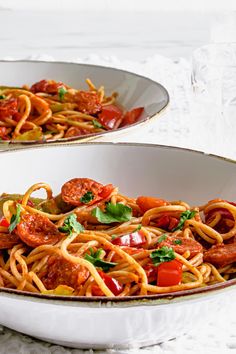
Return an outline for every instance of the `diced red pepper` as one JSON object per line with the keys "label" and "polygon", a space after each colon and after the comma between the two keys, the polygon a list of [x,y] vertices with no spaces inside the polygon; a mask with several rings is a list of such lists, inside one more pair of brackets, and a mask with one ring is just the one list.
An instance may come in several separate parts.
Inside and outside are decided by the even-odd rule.
{"label": "diced red pepper", "polygon": [[157,276],[157,267],[153,265],[149,264],[148,263],[145,267],[144,265],[144,269],[146,273],[148,279],[148,283],[150,283],[156,280]]}
{"label": "diced red pepper", "polygon": [[124,235],[120,237],[115,238],[112,242],[115,245],[121,246],[136,247],[140,247],[146,243],[146,239],[142,231],[137,231],[130,234]]}
{"label": "diced red pepper", "polygon": [[123,291],[123,286],[119,281],[114,278],[113,278],[101,271],[98,271],[99,274],[108,288],[112,291],[113,294],[117,296],[118,295]]}
{"label": "diced red pepper", "polygon": [[[30,200],[28,200],[27,203],[28,206],[33,207],[34,207],[34,203]],[[20,204],[22,203],[22,200],[20,199],[16,201]]]}
{"label": "diced red pepper", "polygon": [[5,227],[9,227],[10,224],[9,223],[5,217],[3,217],[0,221],[0,226]]}
{"label": "diced red pepper", "polygon": [[156,226],[165,230],[170,231],[171,231],[178,225],[179,221],[177,218],[167,215],[162,215],[156,222]]}
{"label": "diced red pepper", "polygon": [[179,220],[178,219],[174,217],[170,217],[170,220],[168,228],[170,231],[176,228],[179,223]]}
{"label": "diced red pepper", "polygon": [[137,107],[139,108],[135,108],[125,113],[125,114],[122,121],[122,126],[130,125],[137,122],[139,117],[140,117],[144,109],[144,107]]}
{"label": "diced red pepper", "polygon": [[123,113],[121,109],[114,105],[108,105],[103,107],[101,113],[98,114],[99,121],[105,129],[112,130],[116,128],[117,128],[117,124],[119,120],[121,120]]}
{"label": "diced red pepper", "polygon": [[157,268],[157,285],[161,287],[172,286],[180,284],[180,283],[182,279],[182,263],[175,259],[168,262],[161,263]]}

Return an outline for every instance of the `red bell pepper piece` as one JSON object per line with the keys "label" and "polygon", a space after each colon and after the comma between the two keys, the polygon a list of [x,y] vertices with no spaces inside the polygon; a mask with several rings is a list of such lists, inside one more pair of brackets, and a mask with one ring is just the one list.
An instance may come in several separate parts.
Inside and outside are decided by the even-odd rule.
{"label": "red bell pepper piece", "polygon": [[123,114],[122,110],[116,106],[111,104],[103,107],[101,113],[98,114],[99,121],[105,129],[112,130],[117,128],[117,124],[119,125],[118,123],[121,119]]}
{"label": "red bell pepper piece", "polygon": [[141,115],[144,109],[144,107],[137,107],[139,108],[135,108],[125,113],[125,114],[122,121],[122,126],[130,125],[136,123]]}
{"label": "red bell pepper piece", "polygon": [[5,227],[9,227],[10,224],[9,223],[5,217],[3,217],[0,221],[0,226]]}
{"label": "red bell pepper piece", "polygon": [[137,231],[130,234],[125,235],[115,238],[112,242],[114,245],[132,247],[139,247],[145,244],[146,243],[146,239],[142,231]]}
{"label": "red bell pepper piece", "polygon": [[150,283],[156,280],[157,276],[157,267],[153,265],[149,264],[147,264],[144,268],[146,275],[147,275],[148,283]]}
{"label": "red bell pepper piece", "polygon": [[119,295],[123,290],[123,286],[119,281],[114,278],[113,278],[101,271],[98,271],[99,274],[108,288],[111,290],[114,295]]}
{"label": "red bell pepper piece", "polygon": [[175,259],[168,262],[161,263],[157,268],[157,285],[161,287],[179,285],[182,279],[182,263]]}
{"label": "red bell pepper piece", "polygon": [[163,215],[157,220],[156,225],[156,226],[165,230],[170,231],[171,231],[178,225],[179,221],[177,218],[167,215]]}

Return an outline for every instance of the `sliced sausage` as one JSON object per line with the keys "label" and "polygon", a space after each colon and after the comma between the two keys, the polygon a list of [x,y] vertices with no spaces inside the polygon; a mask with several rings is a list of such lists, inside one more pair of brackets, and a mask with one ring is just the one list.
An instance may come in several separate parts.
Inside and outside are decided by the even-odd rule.
{"label": "sliced sausage", "polygon": [[[110,195],[110,194],[113,189],[112,185],[103,186],[103,185],[91,179],[87,178],[75,178],[65,183],[62,187],[61,193],[63,201],[71,205],[76,206],[80,206],[85,204],[87,205],[91,205],[105,198]],[[86,202],[81,201],[81,198],[85,196],[87,192],[92,192],[92,199]]]}
{"label": "sliced sausage", "polygon": [[20,222],[17,226],[16,231],[21,240],[29,246],[34,248],[39,246],[48,244],[52,245],[58,242],[62,237],[56,226],[46,217],[39,214],[31,214],[27,213],[22,216]]}
{"label": "sliced sausage", "polygon": [[14,234],[6,234],[0,233],[0,249],[9,249],[13,247],[14,245],[18,244],[20,240],[18,236]]}
{"label": "sliced sausage", "polygon": [[48,264],[47,273],[42,277],[42,281],[47,289],[50,290],[54,289],[60,285],[66,285],[76,289],[82,284],[86,281],[90,274],[88,270],[84,267],[78,264],[75,264],[67,260],[62,257],[53,255],[49,257]]}
{"label": "sliced sausage", "polygon": [[36,93],[40,92],[52,94],[56,94],[58,93],[58,89],[66,86],[61,82],[57,82],[53,80],[42,80],[32,85],[30,89],[31,92]]}
{"label": "sliced sausage", "polygon": [[209,250],[204,253],[204,261],[211,263],[219,267],[223,267],[234,262],[236,262],[236,243],[232,243],[228,244],[221,244],[213,245]]}
{"label": "sliced sausage", "polygon": [[5,118],[9,118],[13,116],[18,112],[17,110],[18,102],[16,98],[12,98],[8,99],[4,99],[0,101],[0,120],[4,120]]}
{"label": "sliced sausage", "polygon": [[203,249],[202,245],[198,242],[190,238],[183,237],[177,236],[168,236],[167,238],[158,244],[158,248],[161,247],[165,246],[173,248],[176,253],[183,254],[187,251],[191,252],[190,253],[190,257],[194,257],[197,254],[203,251]]}
{"label": "sliced sausage", "polygon": [[[214,229],[218,231],[220,233],[225,233],[229,232],[233,225],[233,221],[234,219],[233,215],[228,209],[224,208],[215,208],[213,209],[212,209],[206,213],[205,214],[205,220],[206,224],[209,224],[215,218],[217,214],[220,214],[221,216],[220,220],[218,222],[214,227]],[[230,204],[234,206],[236,206],[235,202],[231,202],[224,200],[214,200],[209,202],[209,203],[220,202],[225,202]]]}
{"label": "sliced sausage", "polygon": [[78,111],[82,112],[86,114],[95,114],[101,111],[102,107],[101,103],[100,102],[100,98],[99,96],[96,92],[92,92],[80,91],[75,94],[74,100],[77,104],[78,108],[77,106]]}

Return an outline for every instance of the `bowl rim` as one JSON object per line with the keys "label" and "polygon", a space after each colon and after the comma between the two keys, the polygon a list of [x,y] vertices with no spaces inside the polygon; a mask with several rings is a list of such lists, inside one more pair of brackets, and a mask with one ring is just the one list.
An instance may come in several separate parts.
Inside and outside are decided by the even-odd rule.
{"label": "bowl rim", "polygon": [[[120,297],[98,297],[70,296],[50,295],[38,293],[34,293],[7,288],[0,287],[0,295],[16,295],[20,297],[54,301],[58,302],[69,303],[73,302],[79,304],[83,304],[88,307],[92,304],[98,305],[101,304],[110,304],[114,307],[118,307],[123,305],[127,306],[146,305],[159,304],[167,302],[171,302],[190,299],[209,294],[216,293],[225,289],[236,288],[236,278],[204,287],[159,294],[137,296],[133,297],[132,296]],[[0,154],[12,153],[37,149],[59,147],[74,148],[84,146],[121,146],[125,147],[127,146],[147,148],[157,148],[165,150],[173,150],[186,152],[201,155],[211,159],[217,159],[236,166],[236,160],[201,151],[188,148],[156,144],[139,143],[113,142],[87,142],[81,143],[77,142],[76,144],[66,143],[62,144],[56,143],[53,145],[45,145],[25,147],[19,149],[1,150]]]}
{"label": "bowl rim", "polygon": [[[67,148],[71,147],[99,145],[110,146],[108,145],[115,146],[121,146],[140,147],[149,148],[147,147],[159,148],[165,150],[179,150],[195,154],[203,155],[212,159],[216,159],[224,161],[232,164],[236,164],[236,159],[231,158],[200,150],[178,146],[167,145],[152,143],[126,142],[104,141],[99,141],[93,140],[95,141],[86,141],[66,142],[62,143],[58,142],[54,142],[54,144],[50,144],[26,145],[18,147],[19,146],[11,146],[11,148],[2,150],[0,149],[0,154],[21,151],[31,150],[35,149],[39,149],[60,147],[67,147]],[[1,143],[0,147],[1,148]]]}
{"label": "bowl rim", "polygon": [[110,71],[115,71],[124,73],[147,81],[155,86],[160,88],[163,93],[166,97],[163,101],[161,108],[154,113],[150,115],[148,115],[142,120],[126,126],[110,131],[100,132],[88,134],[84,136],[79,137],[75,137],[63,138],[55,140],[39,141],[12,141],[8,140],[4,141],[0,141],[0,146],[9,146],[14,145],[18,146],[25,145],[30,146],[43,145],[47,145],[52,144],[56,142],[60,143],[77,142],[84,142],[92,140],[101,137],[113,135],[116,133],[120,133],[128,131],[134,127],[141,126],[147,123],[164,112],[168,107],[170,103],[170,96],[168,91],[163,85],[156,81],[150,78],[130,71],[112,67],[110,66],[82,63],[77,63],[72,61],[36,60],[21,59],[11,60],[0,60],[0,66],[2,62],[3,63],[23,63],[46,64],[68,64],[74,66],[84,66],[103,69]]}
{"label": "bowl rim", "polygon": [[227,281],[204,287],[167,293],[150,295],[118,297],[106,297],[102,296],[100,297],[96,296],[92,297],[78,296],[72,296],[52,295],[36,293],[7,288],[0,288],[0,302],[2,296],[7,297],[11,297],[15,299],[50,303],[57,304],[61,304],[69,306],[96,307],[100,308],[102,306],[116,308],[124,307],[147,306],[159,306],[166,305],[193,300],[205,299],[211,296],[221,294],[227,290],[229,291],[236,290],[236,279],[232,279]]}

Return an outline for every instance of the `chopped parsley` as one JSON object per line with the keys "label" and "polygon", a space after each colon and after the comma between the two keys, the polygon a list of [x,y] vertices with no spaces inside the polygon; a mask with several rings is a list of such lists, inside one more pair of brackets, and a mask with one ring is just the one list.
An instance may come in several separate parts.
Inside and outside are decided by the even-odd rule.
{"label": "chopped parsley", "polygon": [[0,99],[5,99],[7,97],[4,95],[0,95]]}
{"label": "chopped parsley", "polygon": [[164,262],[167,262],[172,260],[176,258],[175,257],[174,250],[173,249],[166,246],[164,246],[154,251],[150,254],[150,258],[151,258],[154,265],[157,266]]}
{"label": "chopped parsley", "polygon": [[138,231],[142,228],[142,224],[139,224],[135,230],[132,232],[137,232]]}
{"label": "chopped parsley", "polygon": [[177,245],[181,245],[182,244],[182,240],[181,239],[177,239],[173,241],[173,244]]}
{"label": "chopped parsley", "polygon": [[80,202],[86,204],[87,204],[94,199],[94,194],[90,191],[86,192],[80,199]]}
{"label": "chopped parsley", "polygon": [[58,90],[59,100],[62,101],[64,100],[64,97],[67,92],[67,89],[66,91],[65,87],[62,86],[62,88],[61,86]]}
{"label": "chopped parsley", "polygon": [[9,232],[12,233],[12,232],[16,227],[19,222],[20,222],[20,218],[21,208],[20,204],[17,204],[16,210],[16,214],[13,214],[11,218],[9,227],[8,228]]}
{"label": "chopped parsley", "polygon": [[157,243],[161,243],[161,242],[166,240],[167,239],[167,235],[165,234],[162,235],[158,238]]}
{"label": "chopped parsley", "polygon": [[172,231],[181,230],[183,228],[185,221],[194,217],[197,212],[198,211],[193,211],[187,210],[183,212],[182,211],[180,218],[180,220],[178,224]]}
{"label": "chopped parsley", "polygon": [[84,228],[77,220],[77,219],[75,214],[70,214],[65,220],[63,226],[62,226],[58,228],[60,232],[69,234],[70,237],[74,231],[75,232],[79,234],[81,232],[83,232]]}
{"label": "chopped parsley", "polygon": [[115,222],[123,222],[128,221],[131,219],[132,215],[132,209],[129,207],[121,203],[113,204],[109,202],[109,203],[106,204],[106,208],[104,213],[98,206],[94,209],[93,209],[91,214],[96,217],[99,222],[107,224]]}
{"label": "chopped parsley", "polygon": [[103,250],[100,247],[95,253],[91,247],[90,249],[90,256],[89,254],[85,254],[84,259],[88,261],[98,268],[102,268],[105,272],[108,271],[109,271],[109,269],[116,266],[118,264],[113,262],[108,262],[101,259],[100,257]]}
{"label": "chopped parsley", "polygon": [[92,124],[93,124],[95,128],[103,128],[102,124],[97,120],[93,119],[95,120],[92,120]]}

